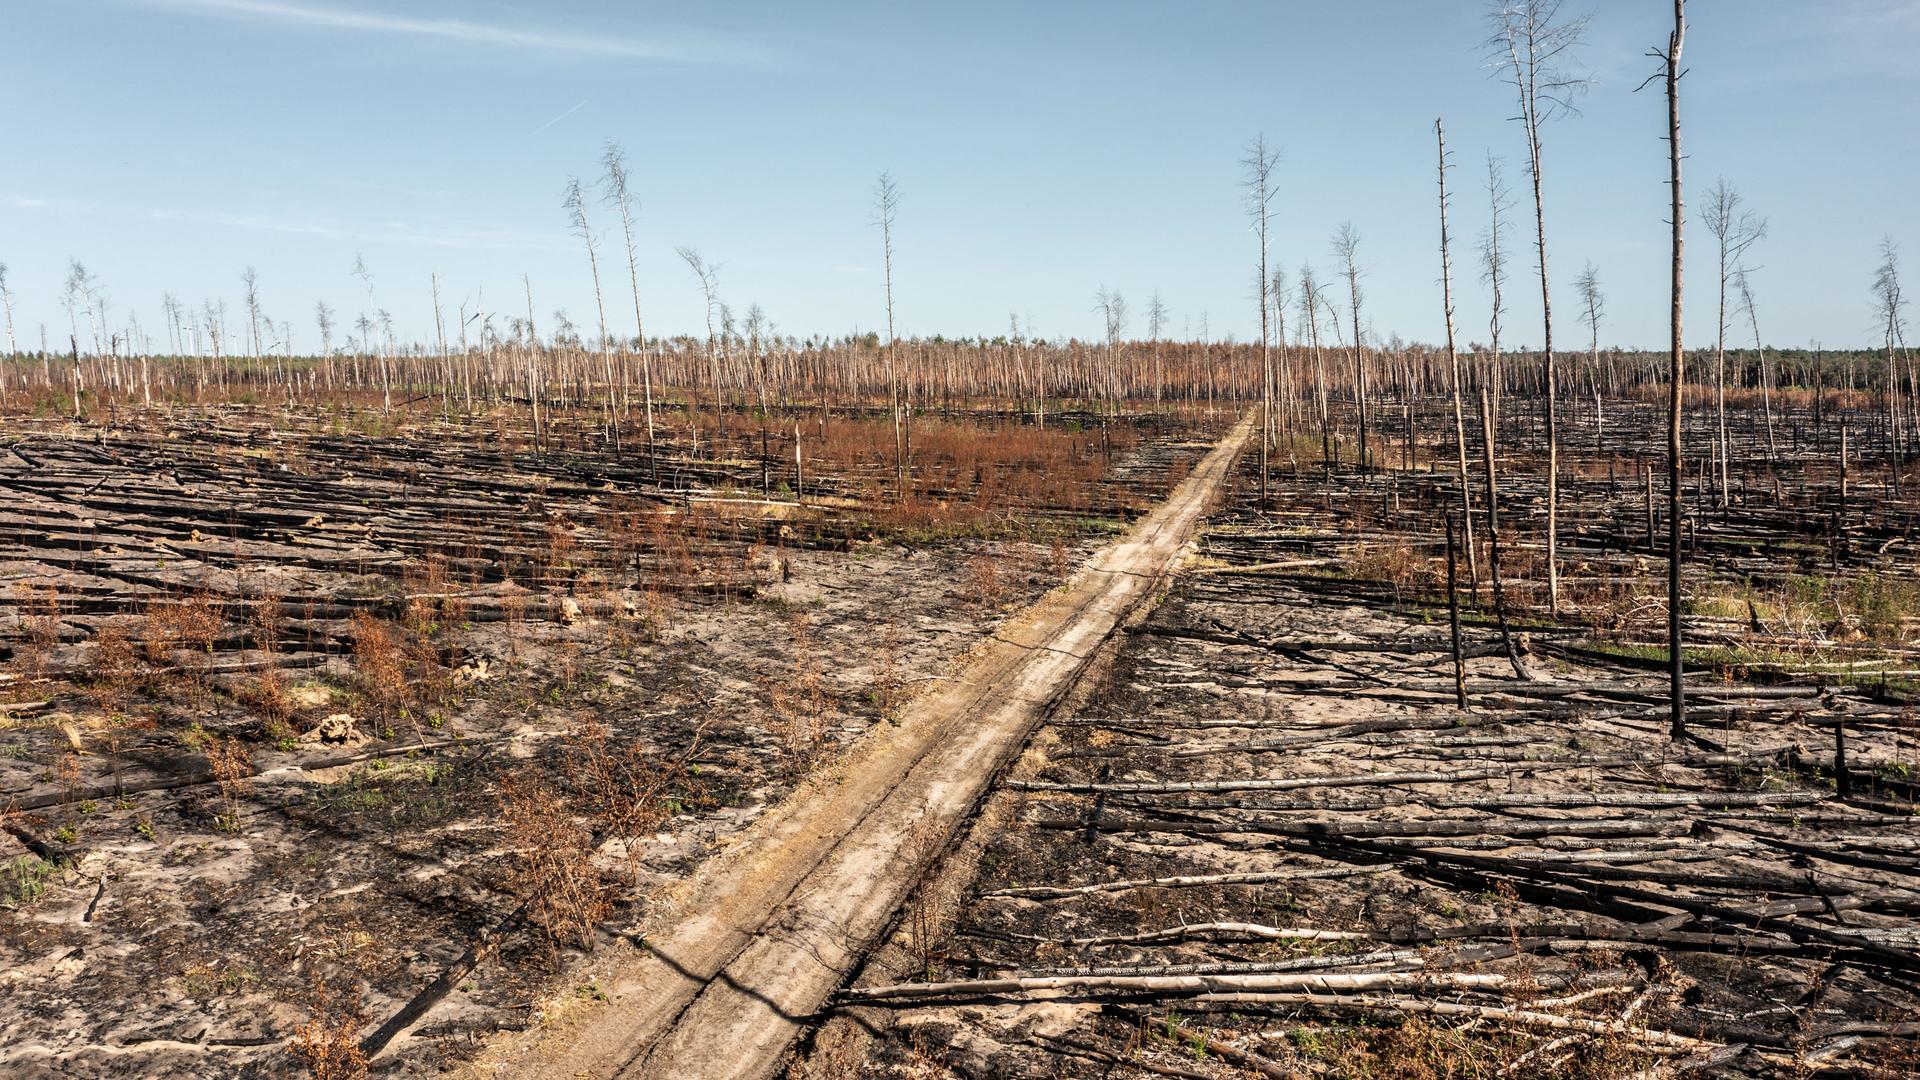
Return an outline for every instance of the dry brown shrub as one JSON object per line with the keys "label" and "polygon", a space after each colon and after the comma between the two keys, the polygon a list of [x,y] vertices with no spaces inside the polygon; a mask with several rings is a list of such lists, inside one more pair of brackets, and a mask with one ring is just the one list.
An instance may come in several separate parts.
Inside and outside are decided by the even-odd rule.
{"label": "dry brown shrub", "polygon": [[1008,585],[1000,568],[998,559],[990,555],[979,555],[969,560],[966,565],[962,587],[963,594],[972,605],[987,611],[998,610],[1007,599]]}
{"label": "dry brown shrub", "polygon": [[671,591],[677,583],[691,582],[697,578],[698,568],[692,549],[691,535],[693,510],[678,516],[665,512],[653,515],[648,519],[644,545],[652,555],[653,572],[650,587],[653,592]]}
{"label": "dry brown shrub", "polygon": [[1347,549],[1343,557],[1343,572],[1356,579],[1382,581],[1394,586],[1397,593],[1429,583],[1438,576],[1431,565],[1406,542],[1396,540],[1389,542],[1360,542]]}
{"label": "dry brown shrub", "polygon": [[547,546],[546,555],[547,572],[553,574],[571,565],[579,546],[575,536],[573,523],[561,517],[555,516],[546,527]]}
{"label": "dry brown shrub", "polygon": [[637,608],[636,615],[642,639],[649,643],[658,643],[667,624],[667,605],[666,600],[655,586],[651,584],[642,591],[640,603]]}
{"label": "dry brown shrub", "polygon": [[49,649],[58,644],[60,632],[62,608],[62,593],[56,582],[20,582],[13,589],[20,598],[19,606],[23,614],[26,638],[37,647]]}
{"label": "dry brown shrub", "polygon": [[383,721],[390,718],[392,710],[405,704],[410,698],[407,676],[406,650],[400,634],[390,625],[367,611],[357,611],[351,619],[356,680],[363,695],[380,708]]}
{"label": "dry brown shrub", "polygon": [[934,1080],[950,1075],[949,1062],[949,1050],[919,1028],[914,1028],[907,1065],[907,1076],[913,1080]]}
{"label": "dry brown shrub", "polygon": [[81,786],[82,772],[79,750],[69,749],[64,752],[53,770],[53,777],[61,792],[63,801],[70,804],[77,800]]}
{"label": "dry brown shrub", "polygon": [[445,554],[431,553],[424,558],[408,565],[403,573],[404,609],[402,621],[406,628],[416,634],[429,634],[450,618],[450,608],[464,611],[464,605],[449,600],[450,583],[449,564]]}
{"label": "dry brown shrub", "polygon": [[[943,893],[943,878],[937,872],[927,876],[914,891],[909,901],[904,923],[906,948],[915,965],[914,977],[936,982],[941,976],[940,965],[945,936],[951,920],[948,900],[953,899]],[[902,861],[915,866],[931,866],[945,844],[945,835],[930,826],[916,830],[901,853]]]}
{"label": "dry brown shrub", "polygon": [[549,672],[557,677],[561,688],[570,694],[584,664],[584,649],[580,642],[564,639],[553,646],[546,658],[545,663]]}
{"label": "dry brown shrub", "polygon": [[359,1047],[357,1032],[368,1020],[357,984],[348,982],[344,988],[336,988],[328,979],[316,974],[310,984],[304,1003],[310,1018],[295,1029],[292,1041],[293,1053],[303,1062],[313,1080],[361,1080],[368,1075],[368,1059]]}
{"label": "dry brown shrub", "polygon": [[518,855],[514,875],[516,890],[527,899],[528,918],[557,942],[572,942],[584,947],[590,943],[593,927],[612,910],[612,899],[591,859],[595,848],[589,830],[573,818],[564,798],[530,766],[502,778],[503,813],[506,818],[508,845]]}
{"label": "dry brown shrub", "polygon": [[508,639],[510,656],[517,657],[520,640],[526,624],[527,604],[526,594],[518,591],[502,596],[501,602],[502,616]]}
{"label": "dry brown shrub", "polygon": [[871,701],[885,719],[897,720],[899,711],[908,699],[905,683],[901,676],[898,628],[889,622],[883,629],[875,654],[874,671],[869,692]]}
{"label": "dry brown shrub", "polygon": [[284,613],[278,595],[267,594],[259,598],[252,609],[251,623],[256,647],[259,651],[270,654],[277,652],[284,621]]}
{"label": "dry brown shrub", "polygon": [[91,643],[90,665],[93,696],[101,708],[115,712],[124,706],[143,674],[140,655],[126,631],[116,625],[108,625],[96,632]]}
{"label": "dry brown shrub", "polygon": [[693,772],[690,762],[700,747],[699,733],[683,754],[671,759],[652,754],[637,740],[617,749],[611,745],[611,727],[597,719],[588,719],[577,726],[567,735],[577,782],[597,824],[604,834],[627,841],[657,831],[666,820],[684,808],[710,806],[712,798]]}
{"label": "dry brown shrub", "polygon": [[289,682],[284,672],[276,667],[268,667],[239,688],[236,695],[242,702],[260,714],[267,728],[274,731],[283,730],[292,712]]}
{"label": "dry brown shrub", "polygon": [[225,620],[222,603],[210,593],[202,592],[184,598],[152,601],[147,607],[142,641],[149,661],[155,664],[171,664],[175,651],[183,649],[204,653],[210,658]]}
{"label": "dry brown shrub", "polygon": [[874,417],[845,417],[822,421],[817,434],[808,439],[810,470],[822,476],[860,477],[860,494],[874,523],[910,532],[993,525],[1003,520],[1008,508],[1045,507],[1085,511],[1110,504],[1102,483],[1113,457],[1137,445],[1140,435],[1129,425],[1108,425],[1107,429],[1076,430],[1072,423],[1041,428],[1025,424],[917,418],[912,429],[912,464],[916,491],[949,493],[936,500],[912,493],[902,498],[893,476],[896,460],[895,432],[891,420]]}
{"label": "dry brown shrub", "polygon": [[1362,1075],[1394,1076],[1399,1080],[1452,1080],[1456,1078],[1495,1075],[1498,1066],[1510,1056],[1504,1043],[1481,1036],[1477,1038],[1458,1029],[1433,1024],[1422,1017],[1412,1016],[1384,1031],[1369,1052],[1355,1045],[1352,1056],[1365,1060],[1372,1069]]}
{"label": "dry brown shrub", "polygon": [[53,650],[59,643],[61,625],[61,595],[58,585],[52,582],[18,582],[12,587],[21,616],[21,629],[26,645],[19,658],[21,668],[29,675],[36,676],[42,673]]}
{"label": "dry brown shrub", "polygon": [[222,826],[231,829],[238,828],[240,800],[249,792],[252,767],[250,754],[245,745],[233,737],[214,736],[205,740],[204,751],[211,772],[219,787],[224,807],[221,817]]}
{"label": "dry brown shrub", "polygon": [[769,681],[770,717],[768,727],[780,742],[788,768],[803,772],[817,763],[827,749],[831,703],[826,688],[826,677],[817,657],[809,618],[803,613],[796,613],[789,620],[791,639],[791,668],[785,681]]}

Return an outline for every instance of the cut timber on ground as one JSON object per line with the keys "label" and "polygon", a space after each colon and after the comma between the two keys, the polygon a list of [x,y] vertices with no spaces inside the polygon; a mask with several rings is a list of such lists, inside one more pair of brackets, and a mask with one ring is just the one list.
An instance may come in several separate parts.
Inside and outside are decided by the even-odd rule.
{"label": "cut timber on ground", "polygon": [[791,1041],[860,960],[926,867],[982,797],[993,776],[1130,612],[1149,597],[1187,544],[1254,430],[1250,417],[1234,428],[1169,498],[1125,538],[1099,554],[1071,585],[1009,624],[946,689],[911,706],[899,725],[796,797],[679,892],[678,920],[664,922],[605,983],[608,1003],[570,1029],[524,1051],[502,1046],[493,1057],[504,1073],[541,1077],[764,1077],[774,1072]]}

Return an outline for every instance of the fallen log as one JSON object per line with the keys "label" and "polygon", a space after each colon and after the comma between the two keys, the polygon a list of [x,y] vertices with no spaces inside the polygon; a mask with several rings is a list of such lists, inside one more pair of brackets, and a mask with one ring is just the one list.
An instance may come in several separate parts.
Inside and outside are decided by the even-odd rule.
{"label": "fallen log", "polygon": [[1614,1022],[1522,1009],[1408,998],[1364,996],[1338,996],[1310,993],[1250,993],[1211,994],[1195,999],[1210,1002],[1256,1003],[1344,1011],[1387,1011],[1416,1015],[1451,1016],[1628,1039],[1649,1047],[1673,1050],[1702,1051],[1723,1049],[1721,1044],[1651,1028],[1630,1026]]}
{"label": "fallen log", "polygon": [[[198,760],[186,772],[88,786],[70,791],[57,791],[28,794],[0,795],[0,805],[17,810],[28,810],[148,792],[174,790],[217,782],[209,766]],[[458,738],[431,743],[395,744],[353,752],[330,755],[254,769],[242,779],[258,780],[334,767],[382,757],[504,741],[512,736]]]}
{"label": "fallen log", "polygon": [[1470,973],[1375,972],[1346,975],[1308,974],[1210,975],[1123,977],[1078,975],[899,984],[847,989],[839,995],[843,1001],[867,1003],[938,998],[1000,997],[1064,991],[1080,991],[1181,996],[1240,991],[1300,990],[1349,990],[1393,987],[1430,990],[1502,987],[1509,981],[1505,975]]}
{"label": "fallen log", "polygon": [[1811,805],[1831,799],[1831,794],[1823,791],[1787,792],[1632,792],[1556,793],[1472,798],[1420,798],[1415,795],[1400,799],[1326,801],[1265,799],[1191,798],[1172,803],[1143,799],[1127,800],[1125,804],[1145,807],[1168,806],[1178,809],[1234,809],[1252,811],[1288,811],[1365,812],[1399,808],[1492,810],[1540,808],[1569,809],[1596,807],[1670,808],[1700,806],[1712,808],[1792,806]]}
{"label": "fallen log", "polygon": [[1150,944],[1222,937],[1256,940],[1342,941],[1371,939],[1371,934],[1360,931],[1344,931],[1313,928],[1281,928],[1242,922],[1209,922],[1183,925],[1131,934],[1059,939],[1041,935],[1009,934],[1015,940],[1056,943],[1068,946],[1083,947],[1123,944]]}
{"label": "fallen log", "polygon": [[1243,833],[1300,837],[1384,837],[1493,835],[1515,839],[1562,836],[1602,837],[1657,836],[1685,830],[1689,822],[1676,818],[1585,819],[1525,820],[1487,818],[1392,822],[1368,820],[1314,821],[1188,821],[1115,819],[1102,817],[1092,821],[1049,819],[1032,822],[1032,827],[1050,830],[1094,829],[1104,832],[1169,832],[1201,835]]}
{"label": "fallen log", "polygon": [[1669,757],[1650,755],[1596,755],[1585,757],[1519,761],[1499,767],[1450,771],[1390,771],[1332,776],[1280,778],[1254,778],[1174,782],[1065,782],[1009,781],[1006,786],[1014,790],[1084,794],[1128,794],[1292,790],[1306,788],[1417,784],[1442,784],[1525,775],[1536,772],[1632,765],[1672,765],[1693,768],[1722,767],[1778,759],[1794,748],[1786,746],[1742,753],[1709,753]]}
{"label": "fallen log", "polygon": [[1177,888],[1222,885],[1253,885],[1292,880],[1343,877],[1382,872],[1387,867],[1335,866],[1308,870],[1183,876],[1104,882],[1075,887],[1038,886],[1003,889],[981,894],[980,899],[1010,898],[1053,899],[1123,891],[1139,888]]}

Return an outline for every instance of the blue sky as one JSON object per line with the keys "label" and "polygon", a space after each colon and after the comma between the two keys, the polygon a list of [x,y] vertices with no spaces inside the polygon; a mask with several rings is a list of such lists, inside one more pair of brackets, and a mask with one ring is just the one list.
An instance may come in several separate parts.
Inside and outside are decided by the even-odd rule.
{"label": "blue sky", "polygon": [[[294,324],[295,348],[317,348],[312,308],[323,299],[349,320],[370,305],[350,269],[358,252],[403,334],[430,334],[429,274],[440,273],[447,307],[523,312],[520,275],[530,275],[542,324],[560,307],[591,332],[593,304],[586,264],[559,204],[568,173],[595,176],[604,139],[626,144],[640,201],[641,285],[651,333],[692,331],[701,319],[697,287],[673,248],[690,244],[721,264],[721,295],[739,312],[755,301],[787,332],[834,334],[883,325],[879,234],[869,223],[872,180],[888,168],[902,185],[895,281],[901,333],[1000,334],[1014,312],[1043,336],[1098,333],[1093,294],[1104,284],[1128,297],[1138,333],[1156,287],[1173,313],[1170,331],[1257,334],[1249,284],[1254,253],[1237,186],[1242,146],[1258,131],[1285,150],[1275,208],[1275,258],[1330,272],[1329,235],[1348,219],[1361,232],[1367,319],[1377,336],[1441,339],[1431,122],[1444,115],[1454,156],[1457,305],[1464,338],[1484,338],[1486,300],[1470,245],[1487,221],[1480,181],[1488,151],[1503,156],[1517,198],[1510,340],[1539,341],[1521,135],[1509,90],[1480,64],[1484,6],[1476,0],[1224,3],[646,3],[468,0],[0,0],[0,260],[9,264],[23,343],[66,332],[58,293],[70,257],[95,272],[119,321],[131,310],[162,340],[161,293],[239,304],[241,270],[256,267],[268,316]],[[1684,101],[1691,204],[1723,173],[1772,224],[1751,258],[1763,332],[1776,344],[1870,342],[1869,282],[1883,234],[1909,243],[1909,275],[1920,275],[1920,1],[1692,0]],[[1635,94],[1672,9],[1661,0],[1567,0],[1595,17],[1581,59],[1596,81],[1579,114],[1545,130],[1551,268],[1559,312],[1571,321],[1572,280],[1591,258],[1610,297],[1602,341],[1655,346],[1666,336],[1664,108],[1656,86]],[[1689,342],[1713,337],[1708,236],[1693,223]],[[632,330],[612,215],[597,207],[613,330]]]}

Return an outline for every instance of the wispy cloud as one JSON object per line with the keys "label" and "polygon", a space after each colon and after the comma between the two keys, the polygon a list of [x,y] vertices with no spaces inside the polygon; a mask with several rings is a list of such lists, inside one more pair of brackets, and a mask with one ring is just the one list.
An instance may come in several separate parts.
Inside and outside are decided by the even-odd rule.
{"label": "wispy cloud", "polygon": [[588,104],[588,99],[583,99],[571,107],[543,124],[538,130],[544,131],[554,126]]}
{"label": "wispy cloud", "polygon": [[66,216],[107,214],[139,220],[301,236],[356,243],[477,250],[529,251],[570,249],[570,243],[561,235],[444,223],[422,226],[403,221],[335,222],[312,220],[293,215],[236,212],[195,208],[142,206],[105,202],[91,202],[0,192],[0,207]]}
{"label": "wispy cloud", "polygon": [[668,38],[642,39],[599,33],[580,33],[487,23],[451,18],[424,18],[282,0],[132,0],[148,6],[343,31],[430,38],[471,45],[613,58],[712,63],[757,63],[764,59],[757,50],[713,41]]}
{"label": "wispy cloud", "polygon": [[1838,0],[1833,5],[1834,12],[1843,20],[1863,30],[1904,32],[1910,34],[1920,33],[1920,7],[1908,0]]}
{"label": "wispy cloud", "polygon": [[445,200],[450,194],[447,190],[410,187],[357,179],[341,178],[319,178],[314,181],[323,186],[348,190],[400,195],[424,199]]}
{"label": "wispy cloud", "polygon": [[232,229],[287,234],[361,243],[474,250],[497,250],[520,251],[540,249],[559,250],[570,248],[561,236],[492,228],[457,226],[422,227],[403,221],[340,223],[306,220],[294,217],[197,209],[149,208],[138,212],[151,220],[184,222]]}
{"label": "wispy cloud", "polygon": [[1920,42],[1920,5],[1910,0],[1839,0],[1830,12],[1822,11],[1823,19],[1814,20],[1816,27],[1824,26],[1839,63],[1867,67],[1882,75],[1905,79],[1912,79],[1916,73],[1912,60],[1913,50]]}

